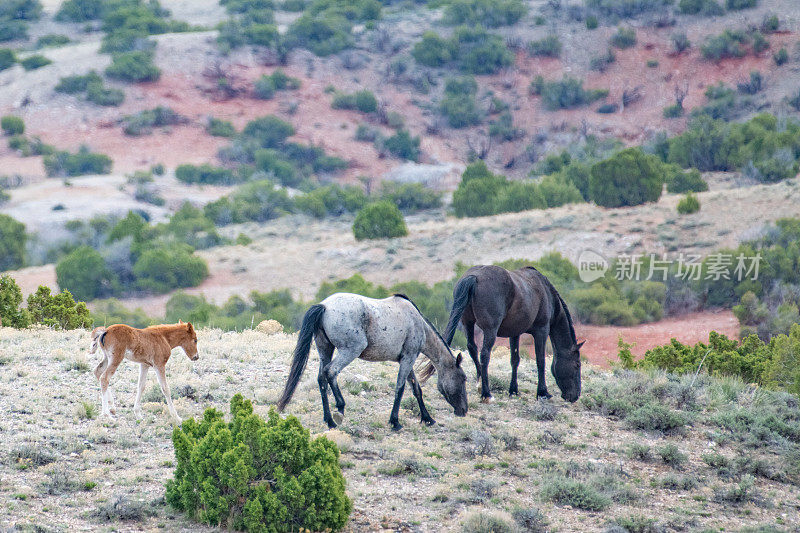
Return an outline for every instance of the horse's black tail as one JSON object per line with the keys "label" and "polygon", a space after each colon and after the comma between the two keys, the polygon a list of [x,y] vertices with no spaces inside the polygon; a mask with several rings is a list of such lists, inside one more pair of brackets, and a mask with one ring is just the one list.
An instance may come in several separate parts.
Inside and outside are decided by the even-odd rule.
{"label": "horse's black tail", "polygon": [[307,363],[311,344],[315,334],[318,330],[325,311],[325,307],[319,303],[310,307],[304,316],[295,349],[290,371],[285,388],[277,405],[278,411],[282,411],[291,399],[302,375]]}
{"label": "horse's black tail", "polygon": [[453,305],[447,326],[445,331],[444,340],[449,345],[452,343],[457,326],[465,310],[471,299],[477,279],[474,275],[469,275],[460,279],[455,286],[454,291]]}

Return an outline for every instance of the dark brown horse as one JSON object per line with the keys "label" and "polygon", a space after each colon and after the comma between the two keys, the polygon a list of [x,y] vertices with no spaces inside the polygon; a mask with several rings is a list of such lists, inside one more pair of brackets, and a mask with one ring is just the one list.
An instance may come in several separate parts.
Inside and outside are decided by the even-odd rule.
{"label": "dark brown horse", "polygon": [[[512,372],[509,395],[518,395],[517,371],[520,360],[519,349],[519,336],[525,333],[533,335],[538,373],[537,398],[550,398],[545,381],[545,344],[549,335],[555,352],[551,368],[552,372],[565,400],[573,402],[579,398],[581,390],[580,370],[581,366],[579,350],[583,343],[577,343],[571,317],[566,305],[549,280],[532,266],[512,271],[491,264],[471,267],[455,286],[453,306],[445,333],[445,341],[451,345],[459,320],[463,324],[467,339],[469,353],[475,364],[482,391],[482,402],[491,401],[488,377],[488,368],[491,351],[497,337],[509,338]],[[473,335],[476,323],[483,333],[483,343],[478,360],[478,349]]]}

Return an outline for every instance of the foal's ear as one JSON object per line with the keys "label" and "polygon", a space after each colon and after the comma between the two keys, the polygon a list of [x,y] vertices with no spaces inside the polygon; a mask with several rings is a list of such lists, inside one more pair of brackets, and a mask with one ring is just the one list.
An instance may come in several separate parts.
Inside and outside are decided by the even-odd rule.
{"label": "foal's ear", "polygon": [[459,367],[461,366],[462,361],[463,357],[461,352],[459,352],[456,358],[456,366]]}

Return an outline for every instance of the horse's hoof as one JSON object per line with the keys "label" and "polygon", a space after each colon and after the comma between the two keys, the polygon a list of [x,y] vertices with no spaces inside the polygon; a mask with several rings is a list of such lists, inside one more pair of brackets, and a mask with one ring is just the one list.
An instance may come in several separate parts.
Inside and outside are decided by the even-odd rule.
{"label": "horse's hoof", "polygon": [[519,396],[519,392],[515,390],[511,391],[510,389],[509,394],[510,397],[517,396],[517,397]]}
{"label": "horse's hoof", "polygon": [[545,391],[544,393],[537,393],[537,400],[546,399],[551,399],[552,397],[552,395]]}
{"label": "horse's hoof", "polygon": [[480,402],[484,404],[491,404],[495,402],[495,400],[492,396],[488,396],[488,397],[481,398]]}
{"label": "horse's hoof", "polygon": [[116,415],[116,409],[114,408],[110,408],[109,413],[112,415]]}
{"label": "horse's hoof", "polygon": [[337,424],[341,424],[341,423],[343,419],[343,413],[336,412],[332,414],[333,421]]}
{"label": "horse's hoof", "polygon": [[135,410],[134,413],[136,420],[141,420],[143,417],[143,412],[140,410]]}
{"label": "horse's hoof", "polygon": [[392,431],[400,431],[403,427],[402,425],[398,423],[394,423],[391,427]]}
{"label": "horse's hoof", "polygon": [[421,422],[428,426],[432,426],[436,424],[436,422],[434,419],[430,418],[426,420],[424,418]]}

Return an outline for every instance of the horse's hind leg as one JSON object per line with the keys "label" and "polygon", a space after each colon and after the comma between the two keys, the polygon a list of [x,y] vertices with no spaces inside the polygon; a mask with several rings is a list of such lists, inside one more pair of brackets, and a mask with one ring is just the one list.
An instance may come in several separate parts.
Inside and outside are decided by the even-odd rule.
{"label": "horse's hind leg", "polygon": [[520,361],[519,344],[519,336],[513,336],[509,338],[511,370],[512,370],[511,379],[509,390],[509,396],[519,395],[517,377],[517,372]]}
{"label": "horse's hind leg", "polygon": [[546,373],[545,368],[545,351],[548,332],[540,330],[533,333],[538,375],[537,395],[537,399],[543,398],[548,399],[552,397],[548,392],[545,380]]}
{"label": "horse's hind leg", "polygon": [[[331,342],[323,335],[316,335],[315,341],[320,360],[319,367],[319,375],[324,376],[324,370],[331,362],[335,348]],[[335,377],[328,382],[331,388],[336,403],[337,415],[333,415],[334,422],[338,424],[343,418],[345,403],[343,396],[339,388],[337,378]],[[325,393],[327,401],[327,388]]]}
{"label": "horse's hind leg", "polygon": [[424,404],[422,395],[422,391],[414,372],[412,369],[407,378],[407,382],[411,387],[414,395],[418,402],[421,415],[421,421],[427,425],[435,425],[435,420],[431,417]]}
{"label": "horse's hind leg", "polygon": [[[337,426],[331,414],[327,394],[327,386],[331,383],[332,389],[339,372],[362,354],[367,345],[366,336],[362,339],[359,339],[350,346],[342,347],[338,347],[338,352],[331,362],[323,367],[321,360],[320,365],[320,371],[318,377],[318,381],[322,398],[324,417],[325,421],[331,429]],[[343,408],[343,399],[339,390],[339,396],[341,399]],[[338,383],[335,388],[338,390]],[[337,407],[339,401],[337,398]]]}
{"label": "horse's hind leg", "polygon": [[491,353],[491,351],[496,340],[496,335],[497,329],[497,328],[484,330],[484,334],[483,343],[480,355],[481,369],[481,403],[489,403],[493,402],[490,390],[488,375],[488,370]]}
{"label": "horse's hind leg", "polygon": [[481,368],[478,356],[478,348],[475,342],[475,323],[467,323],[463,322],[467,343],[468,352],[474,363],[476,368],[476,379],[480,384],[481,378]]}
{"label": "horse's hind leg", "polygon": [[112,394],[110,390],[110,380],[116,371],[117,368],[123,359],[122,355],[112,353],[108,365],[102,373],[99,380],[101,388],[101,400],[102,404],[101,415],[104,415],[113,418],[114,412],[109,404],[114,402],[111,398]]}

